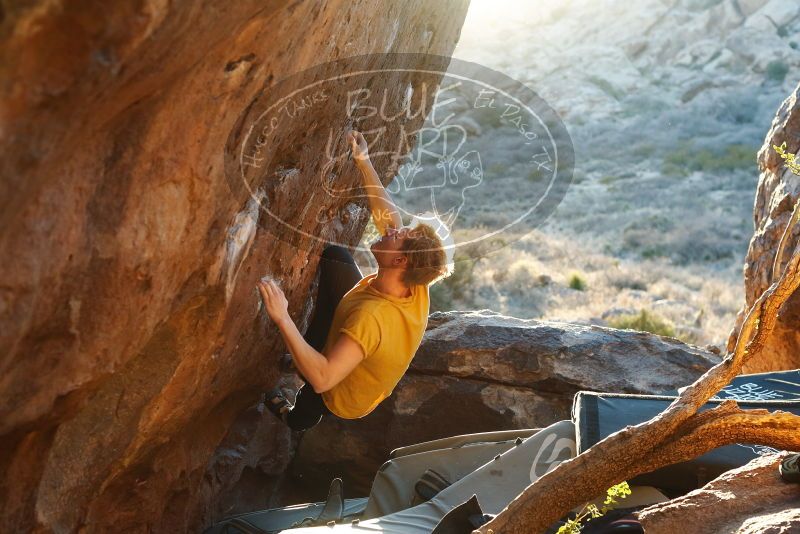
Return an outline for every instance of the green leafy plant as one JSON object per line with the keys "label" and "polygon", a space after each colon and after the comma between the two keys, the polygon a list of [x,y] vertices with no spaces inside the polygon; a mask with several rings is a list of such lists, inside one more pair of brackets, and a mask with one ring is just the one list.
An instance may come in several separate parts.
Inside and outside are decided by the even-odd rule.
{"label": "green leafy plant", "polygon": [[572,289],[576,290],[581,291],[585,290],[587,285],[585,279],[578,273],[573,273],[570,277],[568,282],[568,286]]}
{"label": "green leafy plant", "polygon": [[713,150],[705,148],[698,148],[688,141],[682,139],[675,148],[664,156],[662,164],[662,171],[665,175],[678,176],[686,176],[692,172],[696,171],[720,174],[748,168],[755,167],[755,156],[757,151],[756,147],[742,144],[733,144]]}
{"label": "green leafy plant", "polygon": [[648,143],[644,143],[636,146],[632,149],[631,153],[635,156],[640,158],[644,158],[649,157],[655,154],[656,150],[656,146],[652,144]]}
{"label": "green leafy plant", "polygon": [[618,504],[618,500],[624,499],[631,494],[631,490],[627,482],[623,481],[607,490],[607,494],[602,507],[598,508],[596,504],[589,504],[585,505],[579,514],[573,519],[568,520],[565,524],[560,527],[556,534],[579,534],[583,526],[583,521],[599,518],[611,510]]}
{"label": "green leafy plant", "polygon": [[527,180],[533,182],[537,182],[541,181],[544,177],[544,175],[540,169],[537,168],[530,170],[526,176]]}
{"label": "green leafy plant", "polygon": [[430,287],[431,311],[446,311],[451,310],[459,303],[469,302],[475,283],[475,270],[477,262],[491,251],[506,246],[506,241],[501,238],[483,239],[456,250],[454,254],[454,273]]}
{"label": "green leafy plant", "polygon": [[614,328],[623,329],[629,329],[648,332],[659,335],[671,337],[675,337],[675,331],[673,326],[659,316],[643,309],[639,314],[629,315],[623,315],[609,320],[609,325]]}
{"label": "green leafy plant", "polygon": [[798,160],[796,154],[788,153],[786,151],[786,142],[784,142],[779,146],[773,145],[774,150],[779,154],[784,161],[787,167],[795,174],[800,175],[800,160]]}
{"label": "green leafy plant", "polygon": [[489,166],[487,170],[489,175],[498,175],[498,177],[506,172],[508,168],[506,164],[502,163],[494,163]]}
{"label": "green leafy plant", "polygon": [[785,78],[789,71],[789,67],[783,62],[779,60],[772,60],[766,67],[766,74],[769,79],[780,83],[784,81]]}

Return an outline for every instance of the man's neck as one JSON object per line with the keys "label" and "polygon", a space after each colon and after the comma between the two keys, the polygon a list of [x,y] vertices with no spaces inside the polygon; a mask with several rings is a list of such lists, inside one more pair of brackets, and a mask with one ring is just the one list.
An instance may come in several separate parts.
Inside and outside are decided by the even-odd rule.
{"label": "man's neck", "polygon": [[399,298],[406,298],[412,295],[411,289],[402,282],[400,278],[402,271],[396,270],[389,272],[379,269],[375,278],[370,281],[370,286],[382,293]]}

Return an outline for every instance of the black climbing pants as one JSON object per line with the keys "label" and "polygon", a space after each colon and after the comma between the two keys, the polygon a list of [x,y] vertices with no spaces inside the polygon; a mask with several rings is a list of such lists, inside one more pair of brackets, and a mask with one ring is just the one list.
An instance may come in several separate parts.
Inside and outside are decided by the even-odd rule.
{"label": "black climbing pants", "polygon": [[[319,275],[318,294],[314,314],[304,338],[312,347],[321,352],[325,344],[333,319],[336,308],[343,296],[361,280],[362,275],[352,256],[346,248],[336,245],[328,245],[323,252],[318,267]],[[332,415],[325,405],[320,394],[316,393],[307,381],[297,393],[294,406],[286,416],[287,425],[294,430],[305,430],[319,423],[323,415]]]}

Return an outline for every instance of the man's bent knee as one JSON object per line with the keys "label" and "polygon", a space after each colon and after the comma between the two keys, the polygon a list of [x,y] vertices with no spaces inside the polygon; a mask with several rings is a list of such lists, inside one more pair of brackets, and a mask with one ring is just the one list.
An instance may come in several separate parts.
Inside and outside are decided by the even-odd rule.
{"label": "man's bent knee", "polygon": [[342,246],[334,244],[330,244],[323,249],[322,258],[331,261],[336,261],[346,263],[354,263],[354,259],[348,249]]}

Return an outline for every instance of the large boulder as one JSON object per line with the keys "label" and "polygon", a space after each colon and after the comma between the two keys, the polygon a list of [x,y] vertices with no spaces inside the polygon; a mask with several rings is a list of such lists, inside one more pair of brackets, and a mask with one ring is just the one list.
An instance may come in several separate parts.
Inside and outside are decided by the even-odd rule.
{"label": "large boulder", "polygon": [[[278,378],[275,354],[283,344],[259,310],[255,282],[267,272],[282,280],[292,315],[303,329],[311,310],[314,275],[322,243],[302,236],[319,236],[347,244],[358,242],[365,220],[347,218],[366,203],[320,192],[319,184],[312,181],[329,161],[328,132],[334,130],[342,147],[344,126],[377,127],[379,117],[354,122],[335,87],[315,113],[258,140],[264,172],[249,183],[257,193],[247,194],[227,172],[228,139],[246,125],[237,120],[286,76],[333,60],[375,53],[362,67],[377,68],[387,63],[384,52],[425,53],[450,57],[468,8],[468,0],[396,2],[385,6],[362,0],[209,2],[123,0],[90,8],[79,1],[5,2],[0,11],[0,251],[3,260],[0,311],[0,522],[7,532],[163,532],[197,531],[222,508],[220,494],[256,468],[278,478],[289,458],[289,433],[272,421],[244,411]],[[409,88],[389,75],[375,75],[368,87],[385,95],[388,106],[400,105]],[[346,189],[358,186],[359,174],[350,161],[326,170],[326,177]],[[376,150],[397,157],[400,124],[394,122],[376,144]],[[258,202],[267,203],[298,231],[291,237],[277,219],[264,216]],[[425,112],[402,124],[408,132],[421,127]],[[318,76],[336,76],[338,68],[322,66]],[[411,72],[409,84],[416,89],[421,77]],[[427,84],[441,77],[424,75]]]}
{"label": "large boulder", "polygon": [[460,434],[519,428],[538,428],[569,417],[574,394],[580,390],[651,394],[663,393],[691,383],[719,360],[718,356],[674,339],[643,332],[556,322],[517,319],[486,311],[432,313],[423,342],[408,371],[390,397],[364,418],[351,421],[327,418],[302,436],[287,482],[295,486],[305,486],[307,498],[320,498],[332,477],[342,476],[349,496],[362,496],[368,493],[374,473],[394,448],[424,441]]}
{"label": "large boulder", "polygon": [[697,525],[702,525],[702,534],[726,534],[731,533],[756,534],[800,532],[800,485],[786,482],[779,476],[778,465],[789,454],[784,452],[756,458],[744,466],[727,472],[703,487],[676,499],[651,506],[637,514],[647,534],[671,534],[698,531]]}
{"label": "large boulder", "polygon": [[[740,312],[728,342],[728,350],[732,351],[746,312],[773,281],[773,266],[781,237],[788,224],[794,205],[800,198],[800,177],[790,171],[773,148],[785,142],[787,152],[796,153],[800,150],[800,84],[780,106],[758,156],[758,164],[760,172],[754,207],[754,221],[755,231],[750,243],[744,266],[745,304]],[[800,292],[793,294],[781,309],[776,327],[765,340],[763,351],[758,357],[748,362],[745,367],[745,372],[759,372],[800,368]],[[785,254],[780,261],[782,268],[800,242],[800,235],[788,236]]]}

